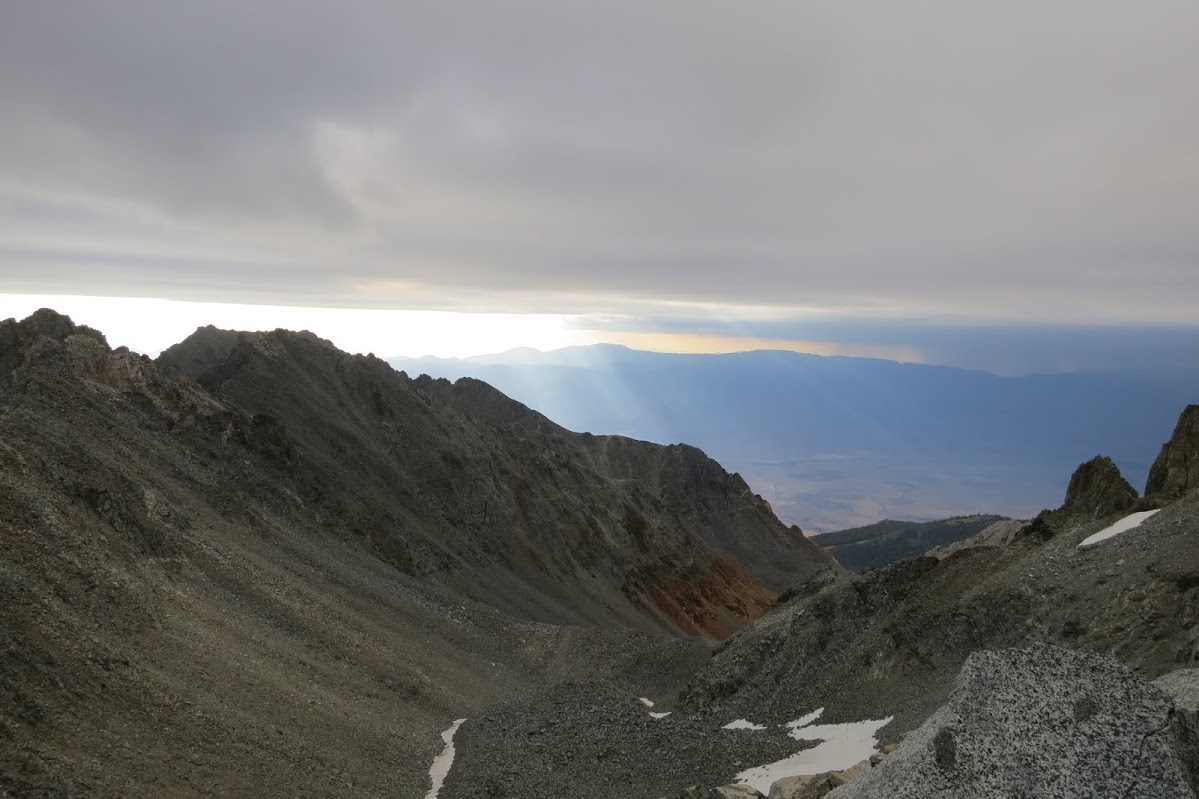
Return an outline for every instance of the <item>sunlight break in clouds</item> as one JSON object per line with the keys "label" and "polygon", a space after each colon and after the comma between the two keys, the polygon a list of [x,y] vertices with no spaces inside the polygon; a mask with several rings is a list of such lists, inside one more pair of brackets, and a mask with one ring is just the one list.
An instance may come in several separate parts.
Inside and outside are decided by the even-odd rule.
{"label": "sunlight break in clouds", "polygon": [[24,318],[39,308],[48,307],[103,332],[112,346],[126,346],[135,351],[154,355],[191,334],[198,327],[211,324],[220,328],[242,330],[308,330],[349,352],[361,353],[372,352],[383,357],[399,355],[453,357],[499,352],[521,346],[547,350],[588,342],[582,332],[568,328],[570,317],[548,314],[463,313],[439,311],[373,310],[208,303],[142,298],[0,294],[0,318]]}
{"label": "sunlight break in clouds", "polygon": [[631,313],[634,302],[857,309],[867,321],[898,318],[939,324],[1193,326],[1199,262],[1199,80],[1199,3],[1183,0],[1138,4],[1108,0],[1030,0],[732,4],[711,0],[665,3],[459,0],[455,3],[67,0],[0,3],[0,293],[103,294],[258,304],[572,314]]}
{"label": "sunlight break in clouds", "polygon": [[758,350],[781,350],[827,356],[839,355],[875,358],[911,363],[924,363],[927,359],[918,349],[911,347],[874,345],[848,345],[836,342],[733,335],[713,335],[700,333],[608,332],[591,334],[606,343],[620,344],[638,350],[677,353],[731,353]]}

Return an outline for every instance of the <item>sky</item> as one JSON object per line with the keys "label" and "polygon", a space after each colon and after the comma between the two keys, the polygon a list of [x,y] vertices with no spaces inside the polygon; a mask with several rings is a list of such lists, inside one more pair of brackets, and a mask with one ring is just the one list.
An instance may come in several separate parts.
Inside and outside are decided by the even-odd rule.
{"label": "sky", "polygon": [[1114,341],[1130,365],[1145,341],[1166,349],[1160,359],[1196,365],[1199,285],[1199,4],[1186,0],[1137,3],[1079,0],[797,2],[465,0],[441,3],[151,0],[18,2],[0,4],[0,317],[35,297],[94,298],[89,318],[155,330],[121,334],[133,348],[151,352],[185,320],[246,319],[263,329],[279,319],[387,355],[468,354],[522,344],[545,348],[598,341],[686,351],[769,347],[943,362],[1014,371],[1077,368],[1105,360],[1097,342]]}

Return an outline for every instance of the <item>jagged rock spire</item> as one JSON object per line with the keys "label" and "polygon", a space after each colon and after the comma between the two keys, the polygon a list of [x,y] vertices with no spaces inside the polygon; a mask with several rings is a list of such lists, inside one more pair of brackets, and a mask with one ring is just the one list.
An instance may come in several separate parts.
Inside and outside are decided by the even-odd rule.
{"label": "jagged rock spire", "polygon": [[1098,519],[1129,510],[1139,498],[1137,491],[1122,475],[1113,460],[1107,456],[1098,456],[1080,465],[1071,478],[1062,510],[1071,513],[1084,515]]}
{"label": "jagged rock spire", "polygon": [[1163,446],[1150,471],[1146,487],[1146,497],[1155,500],[1173,500],[1199,486],[1199,405],[1190,405],[1182,412],[1172,437]]}

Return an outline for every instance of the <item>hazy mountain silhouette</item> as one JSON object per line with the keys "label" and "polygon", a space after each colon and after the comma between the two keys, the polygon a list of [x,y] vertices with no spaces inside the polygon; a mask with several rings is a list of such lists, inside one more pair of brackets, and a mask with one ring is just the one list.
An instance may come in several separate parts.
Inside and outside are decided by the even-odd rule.
{"label": "hazy mountain silhouette", "polygon": [[1025,518],[1057,501],[1072,466],[1100,451],[1111,454],[1134,483],[1143,483],[1155,453],[1148,443],[1167,438],[1179,407],[1199,397],[1199,372],[1176,371],[1080,373],[1002,377],[981,371],[862,358],[818,356],[779,351],[708,355],[649,353],[607,344],[542,353],[526,349],[473,359],[389,359],[396,368],[453,379],[468,375],[482,379],[573,430],[621,434],[662,443],[692,441],[732,470],[736,468],[782,517],[811,531],[839,529],[886,518],[928,519],[981,511]]}

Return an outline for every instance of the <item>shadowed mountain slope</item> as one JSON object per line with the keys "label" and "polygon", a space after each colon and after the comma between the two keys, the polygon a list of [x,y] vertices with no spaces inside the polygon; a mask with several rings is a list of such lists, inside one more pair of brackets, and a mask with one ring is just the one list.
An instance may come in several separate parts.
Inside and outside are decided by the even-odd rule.
{"label": "shadowed mountain slope", "polygon": [[[443,384],[420,387],[377,360],[347,356],[311,336],[284,333],[201,336],[202,344],[165,370],[143,356],[109,348],[101,335],[47,310],[22,321],[0,321],[0,719],[0,793],[17,796],[420,796],[428,787],[428,770],[449,721],[539,692],[560,680],[607,679],[633,696],[672,691],[706,647],[678,635],[679,629],[721,635],[765,608],[774,594],[717,545],[720,535],[744,532],[810,571],[829,565],[821,551],[774,519],[764,504],[695,450],[580,437],[561,444],[554,425],[476,385],[493,411],[485,418],[468,411],[476,400]],[[587,622],[588,627],[557,627],[536,619]]]}
{"label": "shadowed mountain slope", "polygon": [[478,381],[411,380],[376,358],[348,355],[310,334],[281,331],[237,335],[205,328],[162,354],[157,362],[165,373],[193,377],[212,395],[250,413],[268,415],[287,431],[292,456],[285,469],[298,494],[334,533],[361,539],[403,571],[431,578],[497,607],[544,621],[669,627],[721,637],[766,609],[777,591],[831,565],[831,559],[797,530],[783,525],[737,475],[729,475],[695,448],[572,433]]}

